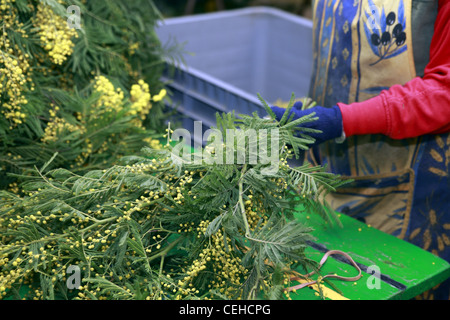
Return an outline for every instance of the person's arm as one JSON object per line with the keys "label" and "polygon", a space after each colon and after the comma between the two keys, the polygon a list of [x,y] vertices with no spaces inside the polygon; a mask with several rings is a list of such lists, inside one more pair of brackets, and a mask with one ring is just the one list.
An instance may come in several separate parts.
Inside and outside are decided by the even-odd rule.
{"label": "person's arm", "polygon": [[444,133],[450,131],[450,1],[439,0],[439,11],[435,25],[435,30],[431,44],[430,53],[430,60],[423,77],[416,77],[404,85],[396,85],[387,90],[383,91],[377,96],[366,101],[349,104],[338,103],[342,116],[344,132],[346,136],[370,134],[383,134],[395,139],[409,138],[432,133]]}

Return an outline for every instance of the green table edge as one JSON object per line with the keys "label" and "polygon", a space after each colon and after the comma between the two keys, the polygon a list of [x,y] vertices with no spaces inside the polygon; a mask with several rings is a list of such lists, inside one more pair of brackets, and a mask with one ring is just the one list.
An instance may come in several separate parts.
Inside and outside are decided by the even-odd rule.
{"label": "green table edge", "polygon": [[[342,250],[351,256],[355,262],[365,266],[378,266],[381,274],[393,282],[394,286],[382,280],[382,289],[369,289],[367,284],[368,278],[373,275],[362,272],[363,277],[356,282],[350,282],[335,280],[330,280],[336,288],[340,290],[343,296],[351,300],[407,300],[412,299],[446,280],[450,277],[450,264],[446,261],[429,252],[406,241],[378,230],[344,214],[336,213],[336,214],[343,227],[325,221],[317,215],[305,212],[300,207],[295,213],[296,219],[315,230],[311,233],[316,239],[315,244],[323,248],[319,250],[312,248],[307,249],[308,257],[316,261],[320,260],[326,250]],[[327,261],[322,269],[323,275],[329,273],[336,273],[343,276],[353,276],[358,273],[352,265],[335,260],[332,255]],[[319,299],[314,292],[312,296],[310,290],[301,289],[292,299]],[[334,289],[327,285],[330,289]]]}

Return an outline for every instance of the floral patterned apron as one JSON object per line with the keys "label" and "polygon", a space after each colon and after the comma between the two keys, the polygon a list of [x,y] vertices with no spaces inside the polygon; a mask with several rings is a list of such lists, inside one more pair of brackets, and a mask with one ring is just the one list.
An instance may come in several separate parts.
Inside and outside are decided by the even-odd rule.
{"label": "floral patterned apron", "polygon": [[[401,140],[394,140],[382,135],[373,135],[349,137],[341,144],[329,142],[311,150],[308,156],[309,161],[319,165],[327,165],[330,171],[354,179],[352,183],[331,194],[329,200],[334,209],[359,219],[376,228],[410,242],[450,261],[450,181],[449,176],[450,154],[450,134],[441,134]],[[319,104],[329,108],[338,102],[349,103],[367,100],[395,84],[404,84],[416,76],[422,76],[429,59],[429,50],[438,8],[438,1],[385,0],[315,0],[314,5],[313,53],[314,63],[309,96]],[[441,290],[448,300],[449,290],[444,284]],[[427,293],[435,298],[442,298],[441,293]]]}

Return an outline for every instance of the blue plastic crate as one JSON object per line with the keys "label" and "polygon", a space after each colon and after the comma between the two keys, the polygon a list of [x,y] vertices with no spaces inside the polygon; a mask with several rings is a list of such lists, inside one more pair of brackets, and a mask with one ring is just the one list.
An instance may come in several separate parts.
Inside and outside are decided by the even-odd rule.
{"label": "blue plastic crate", "polygon": [[262,115],[266,114],[257,97],[258,92],[268,103],[274,103],[279,99],[288,101],[293,91],[297,97],[307,96],[312,68],[312,21],[277,9],[266,7],[252,7],[250,8],[166,19],[160,23],[156,30],[159,38],[163,44],[174,42],[184,43],[184,49],[193,54],[184,56],[186,64],[177,66],[175,73],[170,75],[168,69],[163,80],[169,82],[168,88],[174,93],[172,99],[183,117],[182,126],[188,130],[193,130],[193,121],[202,121],[205,128],[215,125],[216,112],[230,112],[234,110],[237,114],[250,114],[255,111]]}

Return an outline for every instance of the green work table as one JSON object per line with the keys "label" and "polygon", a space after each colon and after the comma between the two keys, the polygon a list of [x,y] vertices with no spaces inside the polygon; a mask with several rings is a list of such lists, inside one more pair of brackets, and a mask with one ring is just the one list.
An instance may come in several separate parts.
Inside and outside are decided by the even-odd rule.
{"label": "green work table", "polygon": [[[298,219],[315,230],[311,233],[316,239],[307,250],[307,257],[318,262],[328,250],[339,250],[348,254],[358,265],[362,272],[362,277],[356,281],[345,281],[337,279],[330,279],[326,282],[322,281],[322,292],[330,294],[324,298],[335,300],[339,299],[360,300],[379,300],[398,299],[407,300],[415,297],[449,278],[450,274],[450,264],[433,254],[403,240],[380,231],[344,214],[338,214],[342,227],[328,223],[316,215],[298,214]],[[331,255],[321,268],[320,275],[335,274],[345,277],[352,277],[358,275],[358,271],[344,256],[336,255]],[[290,298],[294,300],[309,300],[322,299],[318,293],[318,288],[309,286],[290,293]],[[373,266],[377,267],[377,272],[380,276],[375,279]],[[312,275],[311,280],[317,279],[317,275]]]}

